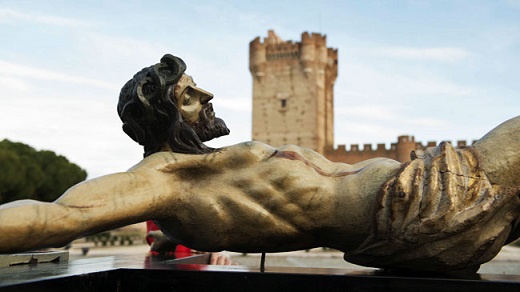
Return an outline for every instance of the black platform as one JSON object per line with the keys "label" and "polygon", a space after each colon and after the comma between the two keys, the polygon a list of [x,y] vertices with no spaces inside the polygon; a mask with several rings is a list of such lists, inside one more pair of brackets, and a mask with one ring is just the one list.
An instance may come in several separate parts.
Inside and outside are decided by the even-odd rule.
{"label": "black platform", "polygon": [[311,268],[293,268],[267,267],[265,272],[260,272],[258,267],[230,266],[214,266],[198,264],[179,264],[169,260],[139,256],[126,256],[122,257],[111,257],[76,259],[67,262],[26,264],[0,268],[0,291],[162,291],[332,291],[501,291],[520,291],[520,275],[481,275],[477,274],[462,276],[430,275],[392,275],[379,271],[361,271],[337,269]]}

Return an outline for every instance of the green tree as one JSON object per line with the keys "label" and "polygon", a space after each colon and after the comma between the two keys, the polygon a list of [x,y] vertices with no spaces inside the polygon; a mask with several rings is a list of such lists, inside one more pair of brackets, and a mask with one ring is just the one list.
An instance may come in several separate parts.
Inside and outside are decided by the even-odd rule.
{"label": "green tree", "polygon": [[0,203],[4,203],[15,200],[22,199],[34,199],[44,201],[53,201],[70,187],[86,179],[87,175],[86,171],[81,168],[77,165],[70,162],[64,157],[47,150],[38,151],[28,145],[7,140],[0,141]]}

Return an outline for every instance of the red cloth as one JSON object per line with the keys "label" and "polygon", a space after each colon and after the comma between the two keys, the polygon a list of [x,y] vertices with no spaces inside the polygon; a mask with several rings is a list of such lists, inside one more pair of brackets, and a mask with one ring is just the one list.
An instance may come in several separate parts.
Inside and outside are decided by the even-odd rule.
{"label": "red cloth", "polygon": [[[180,258],[188,256],[190,256],[192,251],[191,249],[185,246],[178,244],[175,249],[176,250],[168,251],[168,255],[172,255],[176,257],[176,258]],[[159,230],[159,227],[151,220],[147,220],[146,223],[147,229],[147,233],[151,231],[158,230]],[[147,235],[146,238],[147,243],[150,245],[153,243],[154,239],[151,237]],[[158,255],[158,253],[154,251],[149,251],[154,255]]]}

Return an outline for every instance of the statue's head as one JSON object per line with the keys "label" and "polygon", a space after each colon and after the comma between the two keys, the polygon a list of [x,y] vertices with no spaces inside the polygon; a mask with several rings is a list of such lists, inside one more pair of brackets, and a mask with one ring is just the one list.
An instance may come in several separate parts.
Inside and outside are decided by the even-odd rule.
{"label": "statue's head", "polygon": [[208,153],[216,151],[202,143],[230,133],[223,120],[215,117],[212,105],[209,101],[213,98],[212,94],[198,87],[191,77],[185,74],[186,64],[179,58],[168,54],[162,57],[160,63],[143,69],[124,85],[121,91],[117,108],[119,116],[123,122],[123,130],[130,137],[144,147],[145,156],[164,150],[171,150],[175,152],[195,154]]}

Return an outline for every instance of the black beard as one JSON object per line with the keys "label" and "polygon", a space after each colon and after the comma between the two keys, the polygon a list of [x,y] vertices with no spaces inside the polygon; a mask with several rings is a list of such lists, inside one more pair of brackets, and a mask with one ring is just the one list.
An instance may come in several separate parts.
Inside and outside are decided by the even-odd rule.
{"label": "black beard", "polygon": [[206,104],[202,109],[199,114],[199,119],[195,125],[192,126],[198,136],[202,142],[206,142],[219,137],[230,134],[230,131],[223,120],[214,116],[214,112],[211,104]]}

